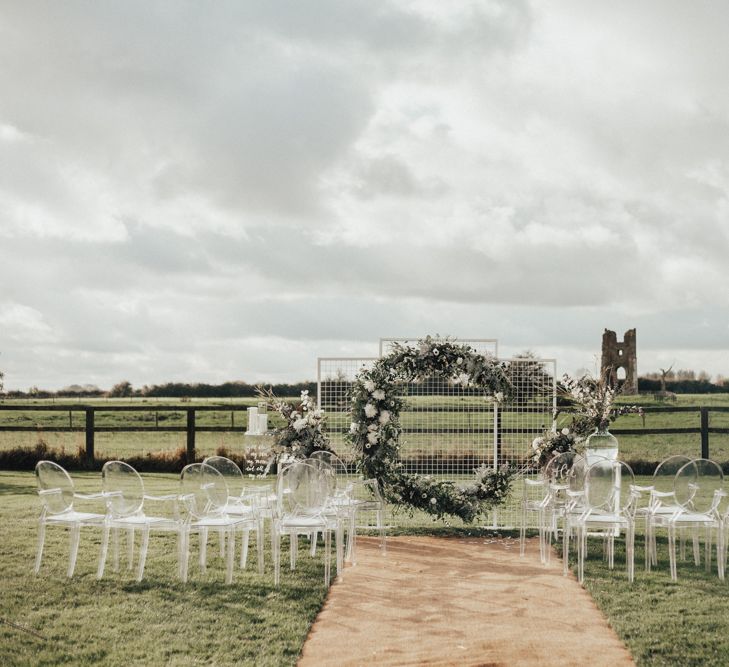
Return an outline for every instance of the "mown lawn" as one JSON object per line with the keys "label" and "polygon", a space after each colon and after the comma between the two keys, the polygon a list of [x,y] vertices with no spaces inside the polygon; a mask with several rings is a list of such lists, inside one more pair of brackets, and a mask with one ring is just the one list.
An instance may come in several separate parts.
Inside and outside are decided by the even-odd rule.
{"label": "mown lawn", "polygon": [[678,583],[670,580],[666,539],[659,540],[659,564],[649,573],[644,572],[642,540],[641,535],[636,550],[636,575],[634,584],[629,584],[624,569],[624,550],[619,546],[616,555],[616,569],[611,572],[603,561],[600,541],[591,539],[589,559],[586,563],[585,586],[620,637],[628,647],[638,665],[688,667],[697,666],[725,666],[729,664],[729,582],[718,580],[715,560],[711,573],[705,573],[703,561],[700,567],[695,566],[688,550],[689,559],[678,563]]}
{"label": "mown lawn", "polygon": [[[210,541],[208,574],[201,575],[192,556],[190,582],[184,586],[176,580],[174,539],[152,536],[145,580],[138,585],[123,567],[120,573],[109,571],[100,583],[94,577],[99,539],[91,528],[82,537],[76,576],[70,581],[65,578],[68,543],[65,531],[49,529],[44,561],[39,578],[32,573],[37,533],[38,504],[33,474],[0,472],[0,561],[3,575],[0,591],[0,665],[294,665],[309,629],[326,596],[321,558],[310,559],[302,547],[297,572],[282,569],[282,586],[273,588],[269,550],[265,577],[259,577],[255,570],[255,551],[252,547],[248,571],[236,570],[234,585],[226,587],[215,540]],[[678,584],[669,579],[665,538],[659,540],[659,565],[651,574],[643,571],[643,539],[637,536],[635,584],[628,584],[624,568],[624,553],[618,541],[615,570],[610,571],[602,560],[601,542],[591,539],[585,586],[640,665],[729,665],[729,585],[688,560],[680,563]],[[450,527],[419,515],[398,518],[397,534],[429,534],[441,536],[494,535],[494,531],[455,522]],[[164,493],[176,490],[176,475],[148,474],[144,476],[149,492]],[[75,473],[78,490],[98,490],[99,473]],[[508,539],[517,539],[516,532],[502,532]]]}
{"label": "mown lawn", "polygon": [[[103,581],[94,579],[100,533],[91,527],[83,530],[75,578],[64,577],[68,559],[68,534],[64,529],[48,528],[41,575],[33,576],[39,507],[33,473],[0,473],[0,562],[3,571],[0,586],[0,665],[141,665],[295,665],[306,635],[325,598],[322,558],[310,558],[302,547],[296,572],[289,572],[284,552],[281,587],[275,589],[269,549],[265,576],[257,575],[254,542],[252,538],[247,571],[236,569],[233,586],[224,586],[224,569],[215,538],[209,542],[207,575],[199,574],[194,541],[189,584],[181,585],[176,576],[176,547],[174,537],[152,535],[144,581],[138,584],[125,568],[124,547],[120,573],[113,573],[109,563]],[[170,493],[176,490],[177,475],[144,475],[148,493]],[[99,490],[99,473],[76,473],[72,475],[81,491]]]}

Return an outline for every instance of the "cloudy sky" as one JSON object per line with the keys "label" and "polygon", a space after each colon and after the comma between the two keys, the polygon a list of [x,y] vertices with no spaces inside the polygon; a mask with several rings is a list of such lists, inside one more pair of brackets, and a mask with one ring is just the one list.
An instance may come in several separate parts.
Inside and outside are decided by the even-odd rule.
{"label": "cloudy sky", "polygon": [[560,372],[594,367],[603,330],[637,328],[641,372],[671,365],[729,375],[729,40],[729,5],[723,2],[635,1],[618,2],[485,0],[471,2],[342,0],[48,2],[0,1],[0,365],[7,390],[92,383],[105,387],[126,378],[136,386],[167,381],[294,380],[315,377],[317,356],[376,355],[378,337],[447,334],[463,338],[497,338],[505,355],[529,349],[558,360]]}

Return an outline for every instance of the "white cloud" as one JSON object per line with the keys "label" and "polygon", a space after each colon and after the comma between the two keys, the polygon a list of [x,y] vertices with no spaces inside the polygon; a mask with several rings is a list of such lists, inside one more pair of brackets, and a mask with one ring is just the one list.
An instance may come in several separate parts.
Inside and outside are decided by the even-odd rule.
{"label": "white cloud", "polygon": [[603,328],[638,328],[641,368],[674,354],[715,372],[729,373],[723,356],[729,313],[726,260],[729,249],[729,94],[724,83],[729,51],[723,32],[727,9],[713,5],[645,3],[519,2],[338,2],[218,2],[204,10],[192,3],[24,3],[0,10],[3,107],[0,113],[0,348],[7,387],[95,382],[105,387],[125,377],[138,384],[170,380],[285,379],[313,377],[315,356],[374,350],[380,335],[440,333],[499,337],[504,350],[552,350],[569,369],[591,365]]}

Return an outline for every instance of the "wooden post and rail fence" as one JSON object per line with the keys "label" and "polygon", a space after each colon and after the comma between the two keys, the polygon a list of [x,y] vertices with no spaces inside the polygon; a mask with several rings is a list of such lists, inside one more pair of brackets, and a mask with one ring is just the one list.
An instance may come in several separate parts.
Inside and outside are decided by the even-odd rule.
{"label": "wooden post and rail fence", "polygon": [[[59,404],[47,405],[0,403],[0,432],[85,432],[85,451],[87,460],[93,461],[95,456],[95,437],[97,433],[164,432],[186,433],[186,455],[188,461],[195,461],[196,434],[202,432],[245,432],[246,426],[236,426],[234,416],[238,412],[245,412],[249,406],[217,405],[190,406],[186,405],[155,405],[149,408],[136,405],[119,405],[107,406],[99,405]],[[699,413],[701,424],[697,427],[633,428],[610,428],[613,435],[700,435],[701,458],[710,458],[710,434],[729,434],[729,427],[711,427],[710,413],[729,413],[729,406],[681,406],[663,407],[644,407],[646,415],[662,413]],[[10,425],[3,423],[2,415],[8,411],[41,412],[68,412],[68,426]],[[154,424],[127,426],[110,426],[97,424],[96,414],[114,412],[154,412]],[[198,425],[196,418],[198,412],[231,412],[231,425],[220,426]],[[185,426],[159,426],[159,413],[185,413]],[[73,414],[84,413],[84,425],[74,425]],[[499,433],[529,433],[529,429],[517,429],[503,428]],[[432,432],[427,429],[408,429],[413,433]],[[471,429],[449,429],[449,432],[472,432]],[[542,429],[534,428],[533,432],[536,436]]]}

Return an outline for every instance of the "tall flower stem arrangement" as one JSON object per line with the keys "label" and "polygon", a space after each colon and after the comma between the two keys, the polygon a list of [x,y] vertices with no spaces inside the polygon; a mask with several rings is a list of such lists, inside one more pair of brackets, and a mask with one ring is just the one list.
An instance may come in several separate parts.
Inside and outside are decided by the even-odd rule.
{"label": "tall flower stem arrangement", "polygon": [[608,381],[607,374],[599,379],[586,375],[579,378],[573,378],[565,373],[560,384],[560,395],[570,407],[573,418],[572,430],[579,436],[585,437],[595,431],[606,431],[609,427],[611,422],[621,415],[630,414],[640,414],[643,418],[644,412],[640,406],[615,405],[614,401],[620,393],[620,388],[612,386]]}

